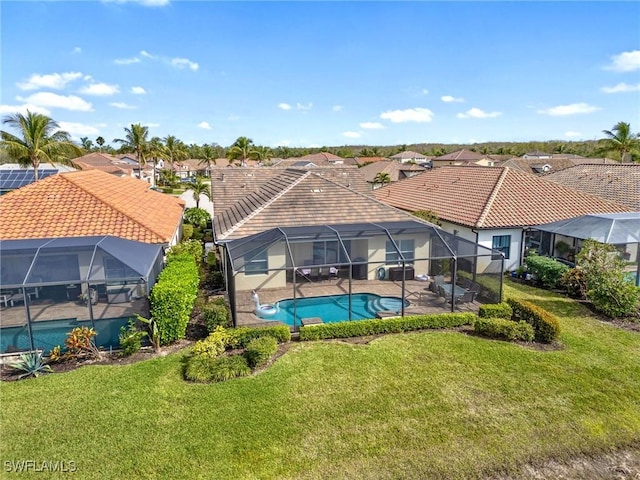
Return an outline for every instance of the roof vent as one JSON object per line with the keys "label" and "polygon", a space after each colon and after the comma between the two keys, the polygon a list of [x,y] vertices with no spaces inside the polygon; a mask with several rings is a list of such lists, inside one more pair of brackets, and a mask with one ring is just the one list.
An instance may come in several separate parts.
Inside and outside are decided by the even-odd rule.
{"label": "roof vent", "polygon": [[311,192],[314,193],[321,193],[324,191],[321,189],[312,189]]}

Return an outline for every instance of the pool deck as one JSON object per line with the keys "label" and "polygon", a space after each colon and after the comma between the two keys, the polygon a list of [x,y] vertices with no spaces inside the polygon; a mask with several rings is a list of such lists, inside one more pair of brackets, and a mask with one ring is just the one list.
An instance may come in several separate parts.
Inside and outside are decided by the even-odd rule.
{"label": "pool deck", "polygon": [[[427,289],[429,283],[415,280],[406,280],[405,285],[405,299],[411,303],[405,310],[405,315],[451,312],[451,304]],[[348,279],[339,278],[314,282],[296,283],[296,298],[314,297],[345,294],[349,294],[349,283]],[[402,283],[388,280],[352,280],[352,293],[371,293],[383,296],[402,297]],[[254,307],[250,291],[239,291],[237,295],[237,326],[259,326],[281,324],[280,322],[265,320],[258,317],[253,313]],[[260,304],[274,303],[280,300],[293,298],[293,283],[288,283],[286,288],[272,289],[262,289],[258,291]],[[478,301],[456,306],[456,312],[477,312],[480,305]]]}

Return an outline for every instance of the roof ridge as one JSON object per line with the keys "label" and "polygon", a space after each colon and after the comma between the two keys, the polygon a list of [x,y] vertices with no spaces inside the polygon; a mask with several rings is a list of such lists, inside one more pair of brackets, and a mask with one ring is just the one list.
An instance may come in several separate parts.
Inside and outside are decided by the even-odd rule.
{"label": "roof ridge", "polygon": [[499,177],[493,189],[489,198],[486,203],[484,208],[477,222],[476,223],[475,227],[482,227],[482,225],[486,219],[492,207],[494,202],[505,179],[509,171],[509,167],[503,167],[503,171]]}
{"label": "roof ridge", "polygon": [[246,216],[235,224],[218,238],[223,239],[227,237],[249,221],[278,199],[291,190],[295,186],[299,184],[302,180],[308,177],[311,173],[310,171],[306,171],[297,179],[285,188],[257,208],[253,210]]}
{"label": "roof ridge", "polygon": [[[138,220],[133,218],[121,209],[115,206],[110,202],[106,201],[102,198],[76,182],[65,178],[68,183],[72,184],[92,197],[95,198],[112,209],[116,211],[140,227],[152,233],[155,237],[159,239],[163,242],[165,241],[162,234],[158,232],[154,229],[148,226],[143,224]],[[91,172],[98,171],[96,170],[89,170],[85,171],[85,175],[87,175]],[[64,174],[60,177],[65,177],[68,176]],[[72,173],[77,173],[75,172],[69,172]]]}

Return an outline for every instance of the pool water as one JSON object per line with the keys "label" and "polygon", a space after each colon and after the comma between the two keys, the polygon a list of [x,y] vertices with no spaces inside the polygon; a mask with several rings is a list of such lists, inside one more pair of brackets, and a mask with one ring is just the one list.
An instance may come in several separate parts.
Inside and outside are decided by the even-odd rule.
{"label": "pool water", "polygon": [[[300,325],[301,319],[313,317],[321,317],[324,323],[340,322],[349,320],[349,294],[339,295],[303,298],[296,299],[296,325]],[[385,297],[374,294],[363,293],[352,295],[352,309],[351,320],[375,318],[378,311],[386,311],[401,312],[403,299],[396,297]],[[278,310],[276,314],[267,318],[267,320],[276,320],[292,326],[294,325],[294,299],[287,299],[277,302]],[[406,307],[411,303],[405,300],[403,305]]]}

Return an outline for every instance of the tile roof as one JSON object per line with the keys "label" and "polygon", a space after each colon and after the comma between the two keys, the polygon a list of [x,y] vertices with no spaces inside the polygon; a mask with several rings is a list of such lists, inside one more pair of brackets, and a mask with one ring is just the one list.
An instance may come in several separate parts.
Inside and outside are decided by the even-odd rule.
{"label": "tile roof", "polygon": [[447,154],[440,156],[435,157],[432,159],[434,162],[441,161],[475,161],[485,159],[489,157],[479,153],[464,149],[462,149],[457,151]]}
{"label": "tile roof", "polygon": [[601,197],[627,206],[635,211],[640,211],[640,163],[617,163],[615,164],[579,164],[558,172],[548,174],[544,178],[574,189]]}
{"label": "tile roof", "polygon": [[403,151],[391,156],[390,158],[393,159],[400,159],[400,160],[404,159],[427,158],[424,154],[416,153],[418,152],[408,151]]}
{"label": "tile roof", "polygon": [[182,220],[184,202],[176,198],[151,190],[146,182],[131,178],[121,178],[96,170],[90,170],[58,174],[6,194],[0,197],[0,238],[5,239],[48,238],[107,235],[149,243],[167,243],[172,239]]}
{"label": "tile roof", "polygon": [[574,190],[534,175],[504,167],[446,166],[427,171],[414,177],[374,190],[375,197],[388,204],[407,211],[432,210],[443,220],[474,228],[503,228],[536,225],[591,213],[608,213],[629,211],[628,207],[599,197]]}
{"label": "tile roof", "polygon": [[382,157],[354,157],[354,159],[355,163],[359,165],[363,165],[376,162],[384,161],[388,161],[389,159],[390,158]]}
{"label": "tile roof", "polygon": [[213,189],[215,218],[214,223],[217,240],[240,238],[280,226],[290,226],[324,224],[337,224],[366,222],[404,220],[411,217],[406,213],[384,204],[371,197],[346,186],[343,182],[337,182],[325,175],[322,170],[281,169],[267,180],[262,177],[262,182],[253,182],[252,189],[221,212],[218,208],[215,183]]}
{"label": "tile roof", "polygon": [[342,161],[344,159],[341,157],[328,152],[319,152],[321,153],[309,154],[299,158],[301,159],[313,161],[320,160],[324,160],[330,162],[338,161]]}
{"label": "tile roof", "polygon": [[391,181],[395,182],[417,173],[427,170],[422,166],[410,163],[401,163],[396,161],[388,160],[386,161],[376,162],[361,167],[360,170],[365,177],[366,181],[372,183],[378,173],[385,173],[389,174]]}

